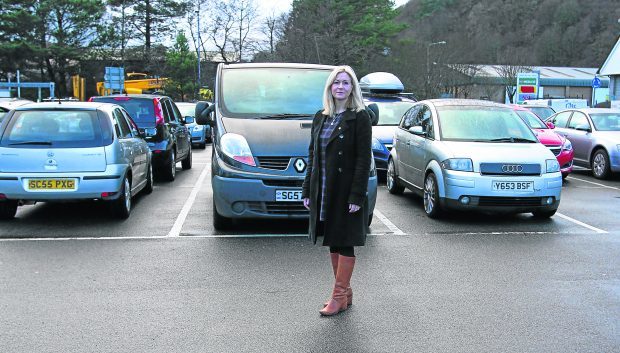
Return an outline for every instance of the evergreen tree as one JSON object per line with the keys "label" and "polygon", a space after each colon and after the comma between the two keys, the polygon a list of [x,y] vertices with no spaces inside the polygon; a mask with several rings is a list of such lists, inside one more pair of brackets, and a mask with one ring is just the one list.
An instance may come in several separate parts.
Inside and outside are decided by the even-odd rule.
{"label": "evergreen tree", "polygon": [[166,74],[168,78],[164,87],[165,93],[176,100],[185,101],[195,96],[197,88],[196,76],[189,74],[196,71],[197,59],[196,55],[189,47],[188,40],[182,32],[177,35],[175,44],[171,51],[166,54]]}

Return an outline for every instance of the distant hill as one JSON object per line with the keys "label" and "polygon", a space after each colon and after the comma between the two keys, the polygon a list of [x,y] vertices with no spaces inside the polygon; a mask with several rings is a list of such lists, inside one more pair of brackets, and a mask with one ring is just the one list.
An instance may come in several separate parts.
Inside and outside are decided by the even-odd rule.
{"label": "distant hill", "polygon": [[448,62],[483,64],[515,64],[544,66],[600,67],[620,34],[620,0],[412,0],[401,7],[397,21],[409,27],[398,36],[398,41],[406,46],[408,42],[423,49],[428,42],[446,41],[444,60]]}

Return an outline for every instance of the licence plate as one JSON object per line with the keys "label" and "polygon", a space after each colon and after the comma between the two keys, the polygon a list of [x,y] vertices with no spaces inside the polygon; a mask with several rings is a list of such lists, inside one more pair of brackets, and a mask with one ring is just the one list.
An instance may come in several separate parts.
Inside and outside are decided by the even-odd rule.
{"label": "licence plate", "polygon": [[27,182],[27,189],[37,191],[44,190],[76,190],[75,179],[29,179]]}
{"label": "licence plate", "polygon": [[276,201],[287,202],[302,201],[302,191],[300,190],[277,190],[276,189],[275,194]]}
{"label": "licence plate", "polygon": [[533,181],[522,181],[518,182],[514,181],[492,181],[492,189],[495,191],[533,191],[533,187],[534,183]]}

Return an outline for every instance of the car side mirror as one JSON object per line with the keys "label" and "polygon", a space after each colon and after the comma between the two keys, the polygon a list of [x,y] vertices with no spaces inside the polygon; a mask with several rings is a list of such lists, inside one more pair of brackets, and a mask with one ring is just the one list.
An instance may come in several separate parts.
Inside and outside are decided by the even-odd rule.
{"label": "car side mirror", "polygon": [[193,116],[186,116],[185,118],[184,116],[185,122],[185,124],[191,124],[195,122],[195,120]]}
{"label": "car side mirror", "polygon": [[420,136],[425,136],[426,134],[426,133],[423,129],[423,127],[418,125],[419,126],[414,126],[410,128],[409,129],[408,131],[413,134]]}
{"label": "car side mirror", "polygon": [[378,124],[379,118],[379,109],[377,104],[376,103],[372,103],[367,106],[368,109],[366,110],[368,111],[371,118],[372,125],[374,126]]}
{"label": "car side mirror", "polygon": [[209,104],[209,102],[200,101],[196,104],[195,111],[195,116],[197,124],[202,125],[214,125],[214,121],[211,115],[215,108],[213,104]]}
{"label": "car side mirror", "polygon": [[548,121],[550,122],[546,122],[546,124],[550,129],[554,129],[555,127],[555,126],[552,122]]}

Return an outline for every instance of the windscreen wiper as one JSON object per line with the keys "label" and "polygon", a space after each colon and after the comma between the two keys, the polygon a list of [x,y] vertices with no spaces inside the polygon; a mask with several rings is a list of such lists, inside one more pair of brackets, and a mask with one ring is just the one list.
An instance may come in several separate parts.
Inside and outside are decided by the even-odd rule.
{"label": "windscreen wiper", "polygon": [[298,114],[286,113],[284,114],[278,114],[266,115],[257,117],[257,119],[270,119],[277,120],[301,118],[309,118],[313,116],[310,114]]}
{"label": "windscreen wiper", "polygon": [[532,140],[523,138],[513,137],[505,137],[503,138],[492,139],[488,141],[495,142],[510,142],[512,143],[519,142],[536,143],[537,141]]}
{"label": "windscreen wiper", "polygon": [[48,141],[25,141],[21,142],[11,143],[8,145],[52,145],[52,142]]}

